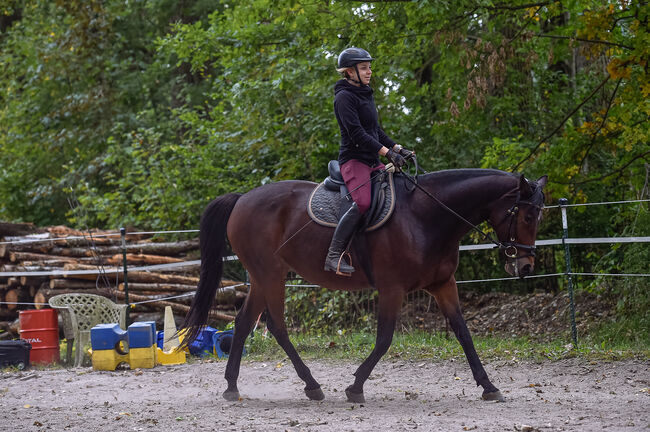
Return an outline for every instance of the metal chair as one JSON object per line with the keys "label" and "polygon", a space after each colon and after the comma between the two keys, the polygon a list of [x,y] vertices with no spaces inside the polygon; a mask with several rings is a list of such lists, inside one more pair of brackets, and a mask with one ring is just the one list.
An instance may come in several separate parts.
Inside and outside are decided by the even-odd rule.
{"label": "metal chair", "polygon": [[72,353],[72,347],[76,342],[75,367],[82,366],[84,355],[84,346],[90,343],[90,329],[98,324],[107,323],[118,323],[122,329],[126,329],[126,311],[127,305],[118,305],[105,297],[92,294],[70,293],[57,295],[49,299],[49,305],[53,308],[58,310],[63,322],[64,336],[67,341],[66,363],[70,365]]}

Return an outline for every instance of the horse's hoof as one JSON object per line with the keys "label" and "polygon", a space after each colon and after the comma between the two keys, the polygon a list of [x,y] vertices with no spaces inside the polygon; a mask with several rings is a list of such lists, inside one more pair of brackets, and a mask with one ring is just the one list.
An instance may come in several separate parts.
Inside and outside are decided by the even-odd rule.
{"label": "horse's hoof", "polygon": [[506,402],[505,401],[505,399],[499,390],[492,392],[484,392],[482,395],[482,399],[488,401]]}
{"label": "horse's hoof", "polygon": [[350,390],[351,389],[346,389],[345,392],[347,397],[347,401],[351,403],[357,403],[362,404],[360,403],[365,403],[365,399],[364,394],[363,392],[359,393],[355,393]]}
{"label": "horse's hoof", "polygon": [[225,400],[230,401],[237,401],[240,399],[240,395],[238,391],[236,390],[232,391],[230,390],[226,390],[222,395]]}
{"label": "horse's hoof", "polygon": [[324,394],[320,387],[312,389],[305,389],[305,393],[310,400],[314,400],[319,401],[326,399],[325,398]]}

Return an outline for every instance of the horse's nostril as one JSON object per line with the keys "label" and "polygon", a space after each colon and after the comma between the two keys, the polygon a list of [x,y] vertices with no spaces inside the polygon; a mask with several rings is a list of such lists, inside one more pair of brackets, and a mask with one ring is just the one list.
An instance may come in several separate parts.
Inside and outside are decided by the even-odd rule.
{"label": "horse's nostril", "polygon": [[520,271],[522,275],[530,275],[532,272],[532,266],[529,264],[525,264]]}

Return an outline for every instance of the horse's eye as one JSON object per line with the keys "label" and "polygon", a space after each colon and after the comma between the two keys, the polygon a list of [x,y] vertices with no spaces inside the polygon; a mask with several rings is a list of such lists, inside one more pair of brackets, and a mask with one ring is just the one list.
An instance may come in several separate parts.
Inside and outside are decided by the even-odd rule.
{"label": "horse's eye", "polygon": [[530,224],[532,223],[534,218],[533,217],[530,213],[527,213],[524,219],[525,223]]}

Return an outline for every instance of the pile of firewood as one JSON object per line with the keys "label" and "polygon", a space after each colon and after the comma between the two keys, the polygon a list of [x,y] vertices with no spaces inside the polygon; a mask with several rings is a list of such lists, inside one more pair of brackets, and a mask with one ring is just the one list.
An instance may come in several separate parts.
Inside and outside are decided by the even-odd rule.
{"label": "pile of firewood", "polygon": [[[119,231],[102,231],[82,232],[61,226],[38,229],[29,224],[14,224],[0,223],[0,272],[13,272],[21,275],[0,275],[0,321],[11,321],[17,318],[19,310],[48,307],[48,300],[58,294],[76,292],[103,295],[118,303],[125,304],[126,296],[123,269],[123,249]],[[172,242],[155,242],[149,235],[127,235],[126,247],[128,298],[131,304],[136,303],[129,310],[132,318],[137,320],[139,315],[161,314],[165,306],[171,306],[176,316],[185,317],[192,299],[191,295],[181,296],[195,291],[199,280],[198,275],[199,267],[196,263],[162,270],[137,270],[138,267],[194,261],[199,260],[198,239]],[[223,280],[224,289],[218,291],[211,318],[222,320],[234,320],[234,312],[246,296],[247,287],[236,282]],[[74,274],[78,270],[96,271],[100,274]],[[35,272],[57,273],[46,275],[29,275]]]}

